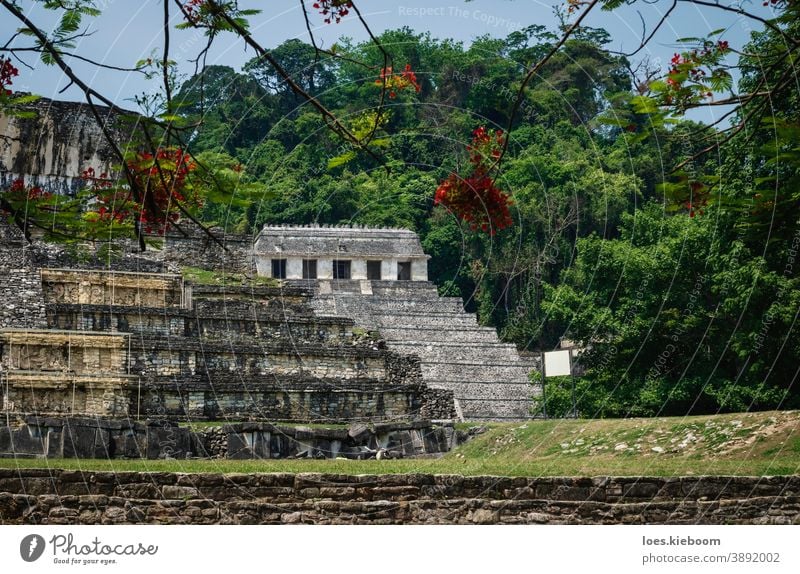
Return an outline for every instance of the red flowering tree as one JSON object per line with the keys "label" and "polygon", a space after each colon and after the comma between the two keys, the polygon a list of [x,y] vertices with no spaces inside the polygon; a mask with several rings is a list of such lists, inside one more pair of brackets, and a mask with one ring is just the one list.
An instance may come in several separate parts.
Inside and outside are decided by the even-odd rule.
{"label": "red flowering tree", "polygon": [[379,78],[375,80],[375,84],[380,86],[387,91],[390,98],[394,99],[398,92],[411,88],[418,94],[421,90],[421,86],[410,64],[406,64],[404,70],[399,73],[394,73],[392,67],[387,67],[381,69]]}
{"label": "red flowering tree", "polygon": [[447,179],[440,184],[435,193],[434,204],[444,206],[469,225],[472,230],[478,230],[493,235],[498,231],[510,226],[513,222],[510,212],[512,201],[509,195],[497,187],[495,180],[497,173],[497,163],[500,158],[506,138],[500,129],[492,132],[481,126],[474,131],[472,141],[468,148],[470,169],[466,175],[451,173]]}
{"label": "red flowering tree", "polygon": [[[180,221],[182,212],[197,213],[203,204],[201,189],[191,177],[197,165],[186,152],[179,148],[158,148],[155,153],[137,152],[129,154],[126,160],[126,166],[134,185],[122,185],[105,173],[97,174],[91,166],[81,174],[93,200],[88,207],[86,219],[93,223],[113,224],[119,226],[139,226],[144,233],[160,235],[168,231]],[[134,190],[138,190],[140,195],[136,198]]]}
{"label": "red flowering tree", "polygon": [[[125,111],[78,75],[69,62],[74,56],[87,65],[129,73],[141,73],[163,82],[163,88],[142,122],[156,138],[147,137],[141,149],[187,150],[186,140],[197,128],[181,123],[180,106],[172,101],[177,75],[170,51],[169,29],[177,10],[183,17],[179,28],[191,28],[205,34],[208,41],[199,47],[195,61],[200,68],[216,39],[224,33],[237,37],[243,46],[268,65],[298,98],[321,115],[326,126],[342,139],[348,155],[363,152],[386,166],[382,153],[388,138],[376,134],[388,122],[384,100],[398,97],[401,92],[422,89],[410,65],[395,73],[391,56],[370,29],[355,0],[301,0],[300,5],[315,55],[354,61],[336,48],[324,49],[314,36],[313,15],[332,25],[350,17],[361,24],[382,55],[383,63],[355,62],[372,71],[382,92],[375,108],[356,121],[343,121],[318,98],[308,92],[256,37],[248,18],[259,11],[241,8],[237,0],[163,0],[157,14],[163,17],[164,42],[159,52],[129,68],[112,67],[78,52],[85,19],[100,15],[99,3],[88,0],[43,0],[37,6],[55,13],[55,27],[36,25],[35,12],[25,10],[16,0],[0,0],[3,16],[16,24],[14,35],[0,49],[0,112],[18,113],[13,107],[22,100],[8,88],[20,71],[12,62],[38,55],[44,64],[56,66],[84,95],[89,106],[101,104],[122,115]],[[640,125],[658,125],[659,110],[668,109],[679,114],[701,105],[728,103],[739,110],[761,106],[761,110],[775,93],[787,90],[794,76],[780,72],[787,62],[795,62],[798,43],[796,26],[800,5],[792,0],[763,0],[775,12],[767,18],[742,6],[704,0],[686,0],[709,9],[734,13],[787,39],[780,48],[793,57],[769,59],[763,75],[777,74],[774,83],[757,85],[751,92],[711,102],[713,94],[731,86],[731,76],[722,60],[728,52],[738,52],[721,39],[696,40],[694,47],[675,56],[663,81],[649,83],[632,103],[632,112],[642,121],[626,121],[620,126],[635,137]],[[164,229],[179,217],[189,217],[197,199],[178,173],[167,164],[176,158],[163,158],[165,165],[146,175],[138,165],[151,160],[141,158],[132,162],[106,132],[126,186],[113,186],[121,193],[128,188],[130,196],[114,197],[106,212],[121,213],[118,204],[135,203],[124,210],[134,219],[134,228],[140,239],[144,228]],[[450,175],[436,190],[436,203],[448,207],[475,229],[493,233],[510,225],[509,197],[495,185],[508,145],[506,137],[491,136],[493,148],[478,162],[472,150],[481,148],[483,135],[476,132],[466,173]],[[514,129],[530,83],[577,32],[584,30],[587,17],[600,9],[611,10],[644,0],[564,0],[561,32],[512,85],[518,94],[510,102],[506,135]],[[690,213],[699,213],[708,197],[712,182],[689,177],[676,197],[679,203],[688,204]],[[770,119],[756,109],[756,115],[745,112],[738,123],[701,152],[716,149],[753,117]],[[674,6],[651,28],[653,32],[661,27]],[[654,37],[643,33],[641,49]],[[363,129],[364,118],[372,119],[371,127]],[[102,208],[103,197],[96,198]]]}

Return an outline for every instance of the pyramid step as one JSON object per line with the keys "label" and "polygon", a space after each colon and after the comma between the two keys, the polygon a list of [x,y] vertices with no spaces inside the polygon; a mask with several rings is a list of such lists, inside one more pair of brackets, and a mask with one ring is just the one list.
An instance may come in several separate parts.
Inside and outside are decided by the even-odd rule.
{"label": "pyramid step", "polygon": [[512,400],[529,401],[532,397],[540,395],[540,386],[529,383],[520,382],[503,383],[499,382],[487,383],[477,383],[468,381],[457,383],[437,381],[426,381],[429,387],[449,390],[453,391],[455,397],[466,397],[475,399],[479,398],[489,400]]}
{"label": "pyramid step", "polygon": [[487,362],[491,363],[512,362],[519,359],[516,349],[513,345],[498,344],[435,342],[393,342],[388,346],[394,351],[406,354],[417,354],[423,361],[472,362],[480,363]]}
{"label": "pyramid step", "polygon": [[446,298],[404,299],[393,297],[378,296],[366,297],[360,295],[344,294],[326,295],[324,301],[325,308],[335,307],[355,311],[383,312],[392,311],[404,311],[422,313],[434,312],[443,313],[463,313],[463,305],[460,298]]}
{"label": "pyramid step", "polygon": [[456,399],[466,420],[498,421],[511,420],[523,420],[532,418],[533,414],[531,407],[532,403],[526,400],[491,400],[479,398],[463,397],[457,397]]}
{"label": "pyramid step", "polygon": [[439,328],[421,327],[416,329],[392,327],[385,327],[380,329],[380,334],[391,345],[397,342],[411,342],[421,340],[429,342],[474,343],[501,343],[494,328],[486,327],[464,328]]}
{"label": "pyramid step", "polygon": [[427,381],[462,380],[471,380],[525,383],[529,381],[529,374],[532,369],[529,365],[497,365],[474,363],[435,362],[422,361],[421,365],[423,377]]}
{"label": "pyramid step", "polygon": [[372,319],[377,328],[394,327],[398,327],[417,328],[421,327],[436,328],[454,328],[477,327],[479,326],[475,315],[463,313],[459,314],[441,313],[418,313],[399,312],[395,313],[387,313],[373,314]]}

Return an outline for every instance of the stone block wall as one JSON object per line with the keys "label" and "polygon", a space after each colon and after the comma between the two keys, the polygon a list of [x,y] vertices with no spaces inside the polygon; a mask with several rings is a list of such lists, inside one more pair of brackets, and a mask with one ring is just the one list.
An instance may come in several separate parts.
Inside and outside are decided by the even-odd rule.
{"label": "stone block wall", "polygon": [[269,474],[195,474],[131,472],[70,471],[51,469],[0,469],[0,522],[6,524],[463,524],[800,524],[800,476],[734,477],[719,476],[661,478],[653,477],[536,478],[413,474],[399,475]]}
{"label": "stone block wall", "polygon": [[37,328],[45,327],[44,303],[40,273],[31,263],[28,253],[19,237],[6,227],[0,227],[0,306],[0,328],[14,327]]}
{"label": "stone block wall", "polygon": [[[281,287],[185,286],[179,275],[42,268],[38,297],[44,308],[49,328],[16,345],[5,344],[3,371],[8,394],[3,407],[15,413],[56,414],[127,414],[132,416],[269,418],[296,421],[323,420],[387,420],[425,416],[440,419],[450,416],[444,396],[426,404],[419,360],[387,351],[381,342],[365,336],[349,318],[318,316],[308,304],[313,292],[305,288]],[[100,341],[122,341],[122,334],[133,334],[122,343],[103,346]],[[35,396],[24,394],[24,384],[36,390]],[[51,375],[62,372],[61,380]]]}
{"label": "stone block wall", "polygon": [[7,329],[0,332],[0,367],[4,371],[32,371],[61,372],[77,375],[124,374],[128,372],[128,357],[129,337],[125,334],[120,334],[22,329]]}
{"label": "stone block wall", "polygon": [[122,334],[39,330],[7,329],[0,332],[0,409],[10,413],[80,413],[104,416],[126,416],[130,409],[130,397],[128,390],[132,377],[128,376],[128,354],[129,338]]}
{"label": "stone block wall", "polygon": [[457,437],[453,424],[433,425],[427,421],[366,424],[354,423],[348,428],[317,428],[259,423],[242,423],[193,431],[169,421],[156,419],[137,421],[127,419],[32,417],[25,418],[25,423],[14,427],[0,427],[0,458],[54,458],[109,459],[218,458],[222,456],[233,459],[320,458],[347,458],[351,459],[411,457],[445,453],[455,446]]}
{"label": "stone block wall", "polygon": [[0,379],[2,390],[0,409],[10,414],[43,413],[66,415],[74,414],[127,417],[132,408],[131,401],[131,391],[135,389],[138,378],[124,375],[89,375],[79,376],[61,372],[54,373],[38,372],[12,372],[5,372]]}
{"label": "stone block wall", "polygon": [[202,376],[189,379],[182,377],[178,381],[142,379],[140,389],[133,390],[139,398],[133,401],[139,406],[141,416],[166,417],[180,419],[237,420],[274,420],[300,422],[341,423],[345,422],[416,419],[423,408],[420,387],[409,385],[399,387],[386,384],[384,380],[366,379],[360,381],[321,379],[317,380],[300,377],[285,377],[261,381],[253,379],[243,380],[233,374],[225,378],[215,375],[212,383]]}
{"label": "stone block wall", "polygon": [[41,278],[44,296],[47,302],[56,304],[105,305],[114,305],[136,307],[165,308],[183,307],[183,279],[177,275],[163,275],[122,272],[83,270],[41,269]]}
{"label": "stone block wall", "polygon": [[169,234],[164,239],[164,245],[162,249],[164,259],[169,262],[171,266],[182,267],[192,267],[230,273],[237,273],[251,276],[255,274],[255,264],[253,247],[254,239],[251,235],[225,233],[218,229],[212,231],[222,245],[213,240],[205,233],[198,229],[191,228],[188,237],[177,234]]}

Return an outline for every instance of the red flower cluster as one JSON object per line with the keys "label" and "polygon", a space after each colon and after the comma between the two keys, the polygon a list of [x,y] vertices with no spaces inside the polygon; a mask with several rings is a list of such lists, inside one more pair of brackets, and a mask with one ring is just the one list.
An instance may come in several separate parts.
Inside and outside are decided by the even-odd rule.
{"label": "red flower cluster", "polygon": [[411,64],[407,64],[402,73],[393,73],[392,67],[382,68],[379,78],[375,80],[375,84],[381,86],[385,85],[389,92],[389,98],[395,98],[398,92],[413,86],[418,94],[421,90],[421,86],[418,82],[417,78],[410,65]]}
{"label": "red flower cluster", "polygon": [[206,0],[189,0],[183,5],[183,9],[188,20],[192,23],[197,23],[200,18],[200,12]]}
{"label": "red flower cluster", "polygon": [[319,10],[320,14],[324,16],[324,22],[328,24],[334,21],[338,24],[341,20],[343,18],[348,15],[353,6],[352,2],[349,0],[321,0],[312,4],[315,9]]}
{"label": "red flower cluster", "polygon": [[9,96],[13,93],[7,87],[13,83],[11,78],[18,76],[18,69],[12,65],[10,59],[0,57],[0,95],[5,95]]}
{"label": "red flower cluster", "polygon": [[440,184],[435,193],[434,204],[446,207],[468,224],[472,230],[479,230],[493,235],[498,231],[510,226],[514,223],[510,213],[511,198],[497,187],[491,174],[493,165],[500,156],[504,140],[503,132],[498,130],[493,133],[480,126],[473,133],[473,140],[468,149],[473,172],[466,178],[452,172],[445,181]]}
{"label": "red flower cluster", "polygon": [[170,224],[178,221],[179,215],[176,202],[199,207],[203,202],[185,181],[189,173],[196,168],[189,155],[179,148],[159,148],[155,155],[148,152],[137,153],[135,157],[126,163],[135,180],[137,186],[144,194],[138,215],[138,221],[143,224],[145,232],[150,233],[154,231],[161,234],[170,228]]}
{"label": "red flower cluster", "polygon": [[130,189],[114,188],[113,183],[106,172],[97,175],[94,168],[90,167],[83,171],[81,177],[92,191],[92,195],[96,198],[95,208],[99,220],[105,222],[114,221],[118,223],[124,222],[129,216],[132,210],[136,208],[132,201]]}
{"label": "red flower cluster", "polygon": [[14,194],[25,199],[34,200],[51,197],[51,193],[44,191],[41,187],[37,186],[27,187],[25,184],[23,179],[19,178],[13,181],[7,193]]}
{"label": "red flower cluster", "polygon": [[[707,73],[703,67],[713,65],[730,50],[728,41],[722,40],[715,42],[706,41],[702,49],[695,49],[683,54],[675,53],[670,62],[671,66],[667,74],[666,84],[669,89],[665,99],[667,104],[678,103],[688,100],[696,93],[702,96],[711,97],[712,93],[704,83]],[[683,84],[687,80],[694,84],[697,89],[693,90]],[[712,71],[712,77],[719,72]]]}
{"label": "red flower cluster", "polygon": [[708,204],[708,190],[705,184],[699,181],[692,181],[688,184],[691,190],[691,196],[689,200],[685,202],[685,206],[688,210],[691,218],[695,217],[695,215],[704,215],[704,209]]}
{"label": "red flower cluster", "polygon": [[0,213],[5,214],[24,211],[29,212],[31,208],[31,204],[39,200],[50,198],[52,193],[44,191],[40,186],[26,186],[23,179],[19,178],[14,180],[6,190],[0,193],[0,199],[2,199],[2,207],[0,207]]}
{"label": "red flower cluster", "polygon": [[202,206],[202,201],[187,180],[189,173],[196,168],[189,155],[179,148],[159,148],[155,154],[144,152],[137,153],[126,162],[127,167],[133,178],[135,186],[142,194],[140,201],[134,201],[133,188],[114,186],[106,173],[102,173],[98,176],[93,168],[89,168],[82,173],[83,178],[91,188],[96,199],[95,211],[100,221],[121,223],[131,218],[140,223],[145,232],[162,234],[169,229],[171,224],[178,221],[180,214],[176,203],[180,202],[185,206]]}

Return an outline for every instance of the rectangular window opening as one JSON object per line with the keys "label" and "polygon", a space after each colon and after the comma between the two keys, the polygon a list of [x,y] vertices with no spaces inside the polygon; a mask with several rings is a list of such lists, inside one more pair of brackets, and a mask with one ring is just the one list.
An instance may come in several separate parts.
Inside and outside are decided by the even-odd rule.
{"label": "rectangular window opening", "polygon": [[381,280],[381,261],[367,261],[367,280]]}
{"label": "rectangular window opening", "polygon": [[398,274],[397,279],[404,281],[411,281],[411,261],[407,262],[398,262]]}
{"label": "rectangular window opening", "polygon": [[278,279],[286,279],[286,259],[271,259],[272,273],[272,277]]}
{"label": "rectangular window opening", "polygon": [[333,275],[334,279],[342,279],[349,280],[351,277],[351,261],[347,260],[335,260],[333,263]]}
{"label": "rectangular window opening", "polygon": [[317,279],[317,260],[309,259],[304,259],[302,262],[302,275],[303,279]]}

